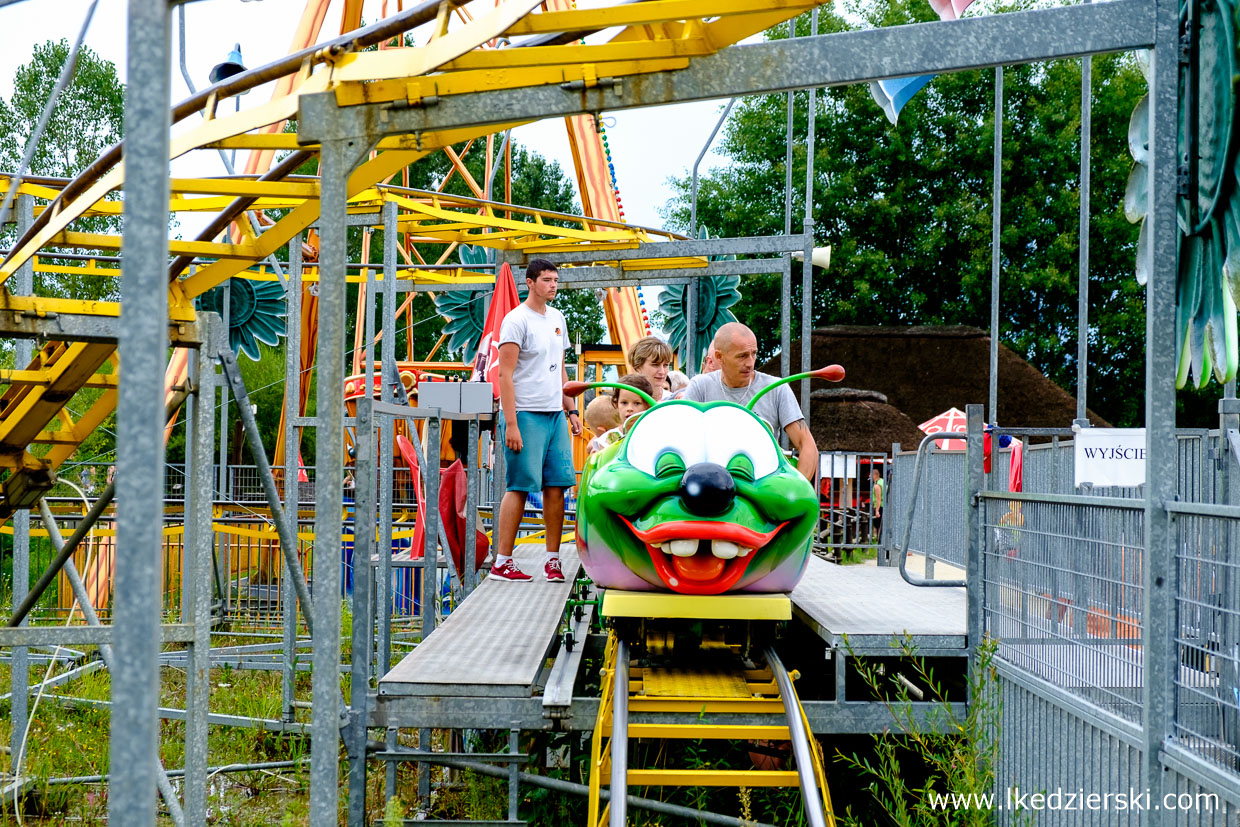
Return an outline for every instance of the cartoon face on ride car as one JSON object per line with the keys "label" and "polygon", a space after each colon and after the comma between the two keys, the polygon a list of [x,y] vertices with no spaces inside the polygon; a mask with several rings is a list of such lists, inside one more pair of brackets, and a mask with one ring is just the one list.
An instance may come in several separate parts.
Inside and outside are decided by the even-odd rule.
{"label": "cartoon face on ride car", "polygon": [[728,402],[671,401],[659,404],[630,424],[626,438],[587,459],[579,489],[577,535],[581,561],[590,577],[601,587],[634,590],[668,590],[684,594],[707,595],[734,592],[789,592],[798,583],[811,553],[817,505],[813,487],[781,452],[766,424],[747,408]]}

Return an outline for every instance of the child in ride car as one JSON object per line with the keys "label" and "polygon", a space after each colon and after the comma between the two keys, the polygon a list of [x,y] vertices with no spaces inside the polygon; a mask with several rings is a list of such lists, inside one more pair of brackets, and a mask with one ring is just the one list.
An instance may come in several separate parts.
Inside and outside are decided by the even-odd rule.
{"label": "child in ride car", "polygon": [[[595,453],[622,439],[632,418],[650,409],[649,403],[639,395],[627,389],[617,389],[611,399],[621,421],[620,425],[602,434],[591,442],[588,448],[589,453]],[[638,373],[630,373],[620,378],[618,383],[630,386],[653,396],[654,392],[652,384],[648,378]]]}

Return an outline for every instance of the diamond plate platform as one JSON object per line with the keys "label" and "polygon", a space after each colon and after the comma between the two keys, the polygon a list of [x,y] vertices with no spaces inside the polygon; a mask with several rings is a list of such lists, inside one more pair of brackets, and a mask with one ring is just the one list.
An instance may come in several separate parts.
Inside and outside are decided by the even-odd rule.
{"label": "diamond plate platform", "polygon": [[565,582],[546,582],[541,571],[546,552],[538,545],[518,546],[513,558],[533,579],[527,582],[500,582],[486,579],[423,641],[379,681],[378,695],[481,697],[530,697],[557,634],[565,606],[580,565],[574,545],[568,543],[560,549]]}
{"label": "diamond plate platform", "polygon": [[966,597],[964,587],[918,587],[903,581],[896,567],[842,566],[812,556],[803,578],[791,595],[795,615],[808,625],[831,646],[842,646],[845,635],[855,650],[871,653],[890,650],[891,641],[907,634],[912,636],[919,651],[965,649],[967,633]]}

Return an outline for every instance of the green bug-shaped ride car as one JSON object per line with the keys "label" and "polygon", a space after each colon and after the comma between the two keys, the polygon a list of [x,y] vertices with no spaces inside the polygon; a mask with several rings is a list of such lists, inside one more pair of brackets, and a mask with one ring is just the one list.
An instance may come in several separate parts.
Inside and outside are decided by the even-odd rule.
{"label": "green bug-shaped ride car", "polygon": [[[818,504],[814,488],[780,449],[770,429],[752,410],[761,393],[744,406],[728,402],[701,403],[679,400],[658,403],[630,423],[625,438],[587,459],[578,490],[577,549],[586,572],[599,587],[637,591],[667,591],[692,595],[714,595],[732,592],[785,593],[795,588],[812,552]],[[762,393],[806,376],[841,380],[844,370],[835,365],[768,385]],[[631,387],[606,383],[572,383],[564,389],[574,395],[591,386]]]}

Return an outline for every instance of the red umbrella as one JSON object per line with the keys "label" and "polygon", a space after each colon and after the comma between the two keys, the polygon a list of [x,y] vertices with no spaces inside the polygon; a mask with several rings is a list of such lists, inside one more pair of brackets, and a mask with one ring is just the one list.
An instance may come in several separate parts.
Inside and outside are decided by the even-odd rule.
{"label": "red umbrella", "polygon": [[500,330],[504,317],[520,303],[510,265],[506,262],[500,266],[483,331],[474,360],[473,370],[469,378],[471,382],[483,381],[492,383],[494,397],[499,398],[499,388],[495,378],[499,360],[498,345]]}
{"label": "red umbrella", "polygon": [[[967,428],[967,418],[965,412],[953,407],[948,410],[922,423],[918,426],[921,431],[927,435],[946,432],[965,432]],[[966,442],[962,439],[936,440],[936,447],[941,450],[965,450]]]}

